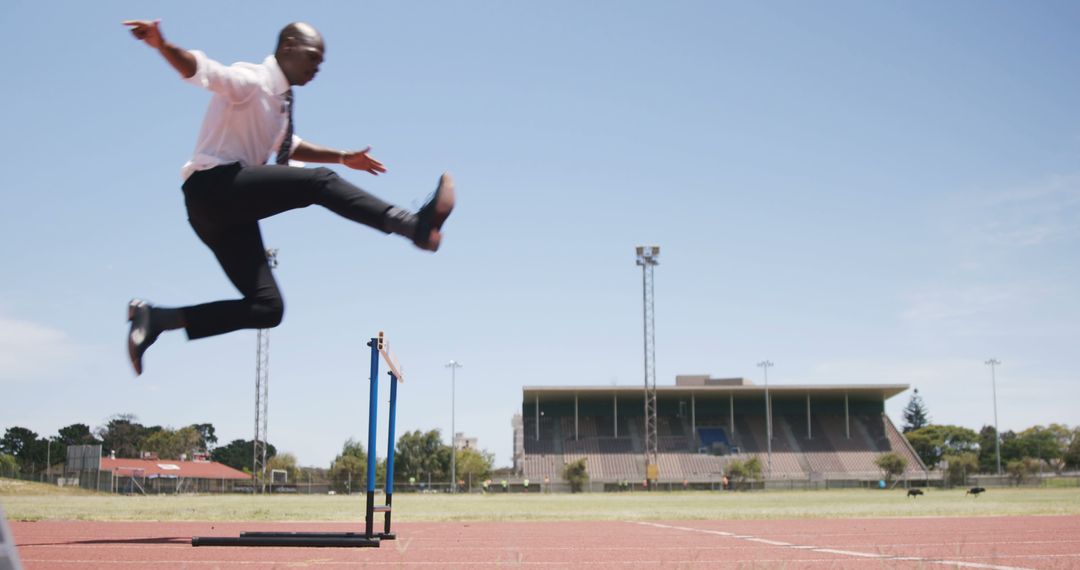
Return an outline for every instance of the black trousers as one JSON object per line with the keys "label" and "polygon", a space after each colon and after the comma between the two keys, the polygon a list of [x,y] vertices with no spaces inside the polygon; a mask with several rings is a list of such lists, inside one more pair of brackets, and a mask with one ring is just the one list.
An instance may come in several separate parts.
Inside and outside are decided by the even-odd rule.
{"label": "black trousers", "polygon": [[275,327],[281,322],[284,309],[283,299],[268,263],[258,221],[285,211],[317,204],[351,220],[383,231],[383,219],[391,205],[356,187],[326,168],[301,168],[272,165],[242,167],[238,164],[228,164],[192,174],[183,186],[189,221],[196,234],[213,252],[225,273],[242,295],[241,299],[219,301],[182,308],[188,337],[194,339],[217,335],[240,329]]}

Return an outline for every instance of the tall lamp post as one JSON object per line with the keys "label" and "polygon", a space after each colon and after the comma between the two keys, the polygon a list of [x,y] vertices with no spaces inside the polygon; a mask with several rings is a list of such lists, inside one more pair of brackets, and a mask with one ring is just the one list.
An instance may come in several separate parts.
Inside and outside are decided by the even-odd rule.
{"label": "tall lamp post", "polygon": [[660,250],[659,246],[636,246],[636,264],[643,268],[643,304],[644,346],[645,456],[645,471],[650,491],[654,488],[659,475],[658,454],[658,406],[655,367],[655,332],[653,276]]}
{"label": "tall lamp post", "polygon": [[766,412],[767,436],[767,473],[771,479],[771,448],[772,432],[771,409],[771,400],[769,396],[768,379],[768,368],[775,365],[767,359],[756,364],[763,369],[765,386]]}
{"label": "tall lamp post", "polygon": [[451,437],[451,493],[456,493],[457,482],[456,471],[456,436],[455,413],[456,375],[456,369],[460,368],[463,366],[454,360],[451,360],[444,366],[451,369],[452,381],[452,389],[451,410],[452,414]]}
{"label": "tall lamp post", "polygon": [[998,419],[996,393],[996,367],[1002,363],[995,358],[991,358],[984,363],[991,368],[994,415],[995,443],[996,461],[997,473],[1000,477],[1002,473],[1000,449],[1000,438],[998,428]]}

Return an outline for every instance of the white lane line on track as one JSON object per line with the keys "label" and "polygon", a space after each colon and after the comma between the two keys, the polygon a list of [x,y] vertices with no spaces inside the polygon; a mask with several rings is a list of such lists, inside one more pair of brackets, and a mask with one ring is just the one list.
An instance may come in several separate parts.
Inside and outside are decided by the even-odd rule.
{"label": "white lane line on track", "polygon": [[910,561],[964,568],[977,568],[989,570],[1033,570],[1028,568],[952,560],[928,558],[913,556],[902,556],[833,549],[804,545],[797,545],[764,539],[748,535],[729,533],[728,532],[669,525],[641,521],[633,523],[642,525],[673,530],[678,530],[723,536],[730,538],[773,545],[781,547],[824,553],[863,558],[870,558],[894,561]]}

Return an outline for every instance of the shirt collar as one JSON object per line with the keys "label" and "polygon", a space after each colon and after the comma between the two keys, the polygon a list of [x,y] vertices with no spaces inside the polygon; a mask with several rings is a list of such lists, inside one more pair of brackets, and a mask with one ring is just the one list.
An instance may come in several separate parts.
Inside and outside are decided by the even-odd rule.
{"label": "shirt collar", "polygon": [[286,77],[280,67],[274,55],[269,55],[264,61],[264,65],[269,70],[271,82],[271,86],[275,95],[279,95],[288,91],[291,87]]}

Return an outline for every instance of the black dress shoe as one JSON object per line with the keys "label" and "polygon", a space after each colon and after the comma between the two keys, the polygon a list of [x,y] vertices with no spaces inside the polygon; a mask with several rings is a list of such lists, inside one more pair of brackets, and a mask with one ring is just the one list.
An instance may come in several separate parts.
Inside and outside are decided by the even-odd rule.
{"label": "black dress shoe", "polygon": [[137,376],[142,374],[142,356],[148,348],[156,339],[159,333],[152,327],[151,304],[138,299],[134,299],[129,302],[128,311],[128,319],[131,324],[128,339],[128,353]]}
{"label": "black dress shoe", "polygon": [[453,209],[455,202],[455,190],[453,180],[449,173],[444,173],[440,178],[438,186],[433,196],[416,214],[417,222],[416,232],[413,238],[414,244],[419,248],[431,251],[437,251],[441,241],[441,228]]}

